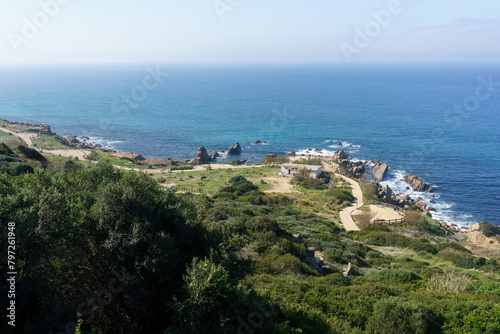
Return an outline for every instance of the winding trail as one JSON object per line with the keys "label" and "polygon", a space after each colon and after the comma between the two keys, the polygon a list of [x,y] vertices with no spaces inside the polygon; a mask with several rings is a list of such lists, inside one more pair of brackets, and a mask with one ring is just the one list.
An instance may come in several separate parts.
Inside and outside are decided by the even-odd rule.
{"label": "winding trail", "polygon": [[347,207],[340,211],[340,218],[344,226],[347,231],[358,231],[360,230],[355,223],[351,216],[353,212],[363,205],[363,195],[359,183],[352,179],[337,173],[334,174],[340,177],[349,183],[351,186],[354,198],[354,202],[352,206]]}
{"label": "winding trail", "polygon": [[35,138],[39,135],[32,133],[20,133],[11,131],[4,128],[0,128],[0,130],[11,134],[18,137],[26,143],[28,147],[32,147],[33,145],[32,141],[31,139]]}

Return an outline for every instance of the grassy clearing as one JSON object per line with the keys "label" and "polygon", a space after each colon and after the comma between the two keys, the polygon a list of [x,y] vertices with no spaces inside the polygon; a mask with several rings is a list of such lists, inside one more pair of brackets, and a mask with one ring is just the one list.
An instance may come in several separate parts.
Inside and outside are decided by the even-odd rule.
{"label": "grassy clearing", "polygon": [[55,139],[55,137],[50,135],[44,134],[40,136],[32,139],[33,146],[39,149],[54,150],[68,149],[69,148],[65,145],[64,145]]}
{"label": "grassy clearing", "polygon": [[12,147],[12,146],[16,146],[20,144],[23,144],[23,142],[20,138],[13,135],[9,133],[2,131],[0,131],[0,143],[4,143]]}
{"label": "grassy clearing", "polygon": [[126,158],[120,158],[109,152],[101,150],[94,150],[92,151],[93,153],[94,161],[99,161],[108,162],[112,164],[112,165],[126,167],[139,169],[143,169],[147,168],[147,166],[143,166],[136,163],[130,159]]}
{"label": "grassy clearing", "polygon": [[164,174],[162,173],[156,177],[163,177],[166,179],[166,183],[173,184],[180,188],[193,188],[200,189],[204,191],[217,191],[221,188],[227,185],[227,181],[231,178],[237,176],[242,176],[246,178],[251,182],[258,186],[260,191],[265,191],[271,189],[272,185],[266,180],[277,175],[280,170],[276,168],[262,167],[255,167],[257,168],[233,169],[219,169],[199,171],[190,171],[188,170],[179,172]]}

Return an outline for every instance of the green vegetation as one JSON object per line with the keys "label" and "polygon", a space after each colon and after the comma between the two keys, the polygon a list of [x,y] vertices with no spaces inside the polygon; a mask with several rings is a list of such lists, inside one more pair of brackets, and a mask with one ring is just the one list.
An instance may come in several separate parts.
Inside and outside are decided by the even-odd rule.
{"label": "green vegetation", "polygon": [[104,162],[109,163],[115,166],[120,166],[132,168],[146,168],[140,165],[132,160],[126,157],[119,157],[115,155],[111,152],[104,150],[93,150],[91,155],[87,156],[87,160],[95,162]]}
{"label": "green vegetation", "polygon": [[0,130],[0,143],[4,143],[9,146],[14,147],[18,145],[23,144],[23,141],[18,137],[4,131],[1,131],[1,128]]}
{"label": "green vegetation", "polygon": [[[64,332],[68,327],[70,333],[445,333],[498,333],[500,326],[500,267],[498,258],[478,257],[448,236],[432,233],[433,220],[425,216],[416,217],[414,223],[396,227],[368,225],[363,231],[346,232],[336,225],[339,210],[353,200],[342,180],[331,179],[332,189],[309,189],[288,195],[263,193],[276,177],[277,168],[250,168],[157,173],[156,179],[140,172],[119,170],[106,163],[93,164],[60,157],[49,157],[45,168],[33,162],[33,173],[0,174],[0,233],[7,231],[14,221],[17,244],[16,308],[24,311],[18,314],[17,324],[27,332]],[[163,190],[158,181],[175,182],[179,188],[188,185],[215,191],[213,196],[181,194]],[[20,152],[0,144],[0,155],[27,163]],[[1,285],[0,304],[7,303],[6,285]],[[412,234],[432,236],[432,243],[427,238],[410,238]],[[0,247],[7,249],[6,239],[2,238]],[[0,262],[0,270],[6,272],[5,262]],[[342,273],[348,266],[350,270],[345,278]],[[0,331],[7,330],[2,321]]]}
{"label": "green vegetation", "polygon": [[243,161],[238,158],[233,160],[232,160],[226,163],[234,166],[244,165],[245,163],[245,161]]}
{"label": "green vegetation", "polygon": [[176,166],[171,166],[170,169],[172,171],[186,170],[190,170],[194,169],[194,165],[190,164],[186,164],[182,165]]}
{"label": "green vegetation", "polygon": [[302,158],[295,161],[292,163],[297,164],[312,165],[323,166],[323,163],[321,158],[315,157],[317,158],[312,157],[308,157],[306,158]]}
{"label": "green vegetation", "polygon": [[33,146],[37,147],[38,149],[47,150],[59,150],[68,149],[68,147],[57,140],[57,137],[50,135],[45,134],[41,134],[36,138],[32,139]]}

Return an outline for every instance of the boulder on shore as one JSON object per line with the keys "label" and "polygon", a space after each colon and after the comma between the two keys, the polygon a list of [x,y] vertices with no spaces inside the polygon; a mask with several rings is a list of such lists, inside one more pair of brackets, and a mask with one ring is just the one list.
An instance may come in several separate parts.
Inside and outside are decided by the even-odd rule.
{"label": "boulder on shore", "polygon": [[348,159],[349,151],[344,151],[343,149],[341,150],[336,150],[334,153],[334,160],[339,161]]}
{"label": "boulder on shore", "polygon": [[374,164],[372,168],[373,180],[375,182],[381,182],[384,178],[386,176],[388,169],[388,164],[386,163],[382,163],[378,160],[373,160],[372,163]]}
{"label": "boulder on shore", "polygon": [[209,156],[205,147],[201,146],[198,149],[197,154],[197,158],[191,160],[190,163],[197,164],[203,164],[210,163],[212,160],[210,156]]}
{"label": "boulder on shore", "polygon": [[409,174],[411,175],[405,175],[403,178],[404,181],[411,186],[411,188],[415,191],[432,193],[433,192],[433,188],[426,182],[421,179],[416,175],[415,175]]}
{"label": "boulder on shore", "polygon": [[241,147],[239,143],[237,143],[233,146],[228,148],[227,153],[228,156],[234,155],[238,155],[241,154]]}

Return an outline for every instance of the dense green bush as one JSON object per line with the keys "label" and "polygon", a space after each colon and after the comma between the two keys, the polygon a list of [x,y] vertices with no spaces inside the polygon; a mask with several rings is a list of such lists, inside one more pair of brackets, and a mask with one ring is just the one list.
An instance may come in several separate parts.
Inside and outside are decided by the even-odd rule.
{"label": "dense green bush", "polygon": [[411,283],[415,281],[421,280],[421,277],[412,271],[399,269],[394,269],[390,270],[384,271],[376,275],[370,277],[371,280],[375,280],[383,283],[392,285],[395,284],[406,284]]}
{"label": "dense green bush", "polygon": [[467,314],[463,320],[463,326],[457,327],[453,327],[446,330],[445,333],[454,334],[495,334],[500,333],[500,307],[498,305],[492,308],[478,308]]}
{"label": "dense green bush", "polygon": [[494,237],[498,235],[500,235],[500,227],[487,222],[481,222],[480,225],[481,232],[486,236],[489,237]]}
{"label": "dense green bush", "polygon": [[432,311],[427,307],[415,301],[408,301],[398,297],[388,297],[376,302],[373,307],[373,314],[368,323],[368,328],[376,333],[387,334],[421,334],[430,332],[430,324],[434,318]]}
{"label": "dense green bush", "polygon": [[463,252],[452,248],[445,248],[437,253],[437,256],[444,260],[452,262],[455,265],[462,268],[470,268],[474,267],[474,257],[468,253]]}
{"label": "dense green bush", "polygon": [[484,293],[492,295],[495,295],[500,297],[500,282],[496,281],[488,280],[479,280],[472,282],[469,288],[473,293],[477,294]]}
{"label": "dense green bush", "polygon": [[328,195],[332,197],[333,202],[339,204],[347,203],[351,203],[355,200],[351,192],[347,190],[339,189],[329,189],[327,192]]}

